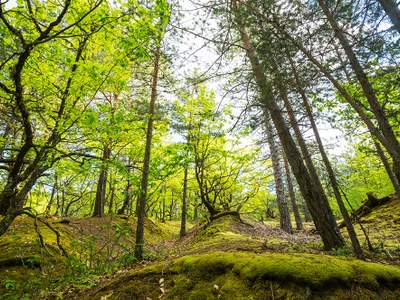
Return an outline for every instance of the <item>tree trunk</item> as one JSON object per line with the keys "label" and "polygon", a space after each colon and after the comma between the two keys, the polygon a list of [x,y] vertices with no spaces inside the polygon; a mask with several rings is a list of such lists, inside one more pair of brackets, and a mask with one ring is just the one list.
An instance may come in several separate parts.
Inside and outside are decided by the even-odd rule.
{"label": "tree trunk", "polygon": [[132,195],[131,192],[131,183],[129,178],[125,187],[125,194],[124,201],[122,207],[118,210],[117,214],[120,215],[124,215],[128,214],[129,210],[131,206]]}
{"label": "tree trunk", "polygon": [[391,21],[392,22],[395,29],[400,33],[400,11],[399,6],[396,2],[395,0],[378,0],[378,1]]}
{"label": "tree trunk", "polygon": [[101,166],[97,185],[95,202],[94,207],[93,217],[103,217],[104,215],[104,210],[106,198],[106,190],[108,171],[108,161],[111,155],[111,149],[108,145],[104,145]]}
{"label": "tree trunk", "polygon": [[186,234],[186,230],[187,210],[187,195],[188,175],[188,168],[187,164],[185,164],[184,175],[183,183],[182,202],[181,222],[180,234],[180,238],[183,238]]}
{"label": "tree trunk", "polygon": [[0,199],[4,199],[10,203],[7,209],[3,215],[4,216],[0,221],[0,237],[4,234],[17,216],[23,213],[25,203],[26,204],[28,192],[29,193],[39,177],[48,169],[48,166],[40,166],[35,169],[27,180],[21,189],[17,190],[13,188],[9,189],[10,185],[6,185],[1,194]]}
{"label": "tree trunk", "polygon": [[166,206],[165,193],[162,199],[161,213],[160,220],[163,223],[165,223],[166,210]]}
{"label": "tree trunk", "polygon": [[302,86],[300,79],[298,75],[297,70],[289,55],[289,59],[293,73],[294,74],[298,91],[303,101],[303,104],[306,109],[307,115],[309,120],[315,137],[317,142],[318,148],[322,158],[327,171],[332,188],[340,210],[345,222],[346,226],[354,251],[358,259],[366,259],[360,245],[358,238],[343,200],[341,196],[339,185],[336,179],[335,174],[328,157],[323,146],[322,140],[319,134],[312,110]]}
{"label": "tree trunk", "polygon": [[[295,116],[293,108],[288,98],[287,90],[281,81],[280,76],[276,70],[275,72],[275,81],[277,85],[280,95],[283,101],[288,114],[291,126],[294,131],[297,141],[299,145],[309,173],[312,180],[313,180],[312,185],[316,188],[316,192],[320,195],[321,198],[326,198],[325,202],[328,202],[325,191],[320,180],[319,176],[313,163],[311,154],[310,154],[306,143],[303,137]],[[275,62],[272,63],[276,68]]]}
{"label": "tree trunk", "polygon": [[236,1],[233,1],[233,7],[238,27],[242,40],[244,48],[249,59],[255,76],[256,82],[260,91],[261,102],[269,111],[279,136],[282,145],[300,188],[303,196],[308,206],[317,230],[321,237],[326,250],[342,247],[344,243],[330,209],[329,204],[326,199],[316,192],[316,187],[312,186],[312,181],[309,173],[303,162],[302,158],[292,137],[279,107],[275,101],[272,93],[272,89],[260,65],[255,51],[252,45],[246,29],[244,28],[243,21],[239,15],[240,10]]}
{"label": "tree trunk", "polygon": [[292,233],[292,226],[291,224],[289,210],[285,195],[284,189],[284,185],[282,176],[282,169],[279,160],[279,156],[277,147],[274,138],[274,134],[272,125],[270,120],[268,111],[265,108],[264,112],[264,121],[266,129],[267,138],[269,146],[270,152],[270,156],[272,163],[274,177],[278,208],[280,216],[280,228],[289,233]]}
{"label": "tree trunk", "polygon": [[383,109],[377,98],[374,90],[370,82],[349,42],[333,16],[324,0],[317,0],[327,19],[334,31],[348,58],[351,65],[362,88],[364,94],[377,121],[380,130],[387,141],[388,146],[387,150],[393,159],[394,167],[394,172],[398,181],[400,182],[400,143],[395,135]]}
{"label": "tree trunk", "polygon": [[286,156],[284,156],[284,164],[286,176],[286,180],[288,189],[289,197],[291,201],[292,206],[296,224],[296,229],[298,230],[302,230],[303,226],[300,214],[299,209],[295,195],[293,184],[290,172],[290,169]]}
{"label": "tree trunk", "polygon": [[116,187],[112,186],[110,188],[111,192],[110,190],[110,197],[108,213],[110,215],[114,214],[113,208],[114,204],[115,194],[115,188]]}
{"label": "tree trunk", "polygon": [[141,184],[141,188],[137,203],[137,208],[136,212],[138,220],[137,223],[136,237],[135,248],[135,256],[137,260],[143,260],[144,232],[144,226],[146,209],[148,182],[149,173],[150,165],[151,149],[153,133],[153,126],[155,111],[155,104],[157,97],[157,90],[159,67],[160,60],[161,54],[160,46],[158,45],[156,50],[156,54],[154,60],[154,66],[152,78],[151,93],[149,108],[149,117],[147,126],[145,151],[143,163],[143,167]]}

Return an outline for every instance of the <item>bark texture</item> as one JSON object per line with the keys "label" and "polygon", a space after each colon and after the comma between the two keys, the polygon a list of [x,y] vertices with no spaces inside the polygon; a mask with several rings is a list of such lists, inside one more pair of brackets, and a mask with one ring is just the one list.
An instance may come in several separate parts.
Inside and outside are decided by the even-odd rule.
{"label": "bark texture", "polygon": [[264,109],[264,116],[266,131],[267,138],[270,151],[270,157],[272,162],[276,193],[278,208],[280,216],[280,228],[289,233],[292,233],[292,226],[291,224],[289,210],[285,195],[283,178],[282,169],[279,159],[279,155],[277,146],[275,142],[273,128],[270,119],[268,111]]}

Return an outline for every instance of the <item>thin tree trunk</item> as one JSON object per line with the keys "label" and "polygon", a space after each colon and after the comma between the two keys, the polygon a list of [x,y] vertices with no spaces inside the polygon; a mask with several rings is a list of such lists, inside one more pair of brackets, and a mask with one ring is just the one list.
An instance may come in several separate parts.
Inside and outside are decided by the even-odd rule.
{"label": "thin tree trunk", "polygon": [[321,237],[326,250],[330,250],[334,248],[339,248],[343,246],[344,242],[340,234],[326,198],[321,197],[316,191],[314,187],[309,173],[303,162],[302,158],[292,137],[289,129],[283,117],[280,109],[273,97],[271,87],[260,65],[255,51],[251,44],[247,31],[244,27],[244,22],[239,16],[240,11],[237,1],[233,1],[233,7],[238,27],[242,40],[244,48],[251,64],[260,93],[262,104],[266,106],[270,112],[271,116],[276,128],[283,147],[300,188],[303,196],[308,206],[317,230]]}
{"label": "thin tree trunk", "polygon": [[324,0],[317,0],[327,19],[334,31],[335,35],[338,39],[344,50],[354,71],[372,111],[378,123],[379,128],[386,139],[389,146],[388,151],[393,158],[394,168],[394,172],[398,181],[400,181],[400,143],[395,135],[383,109],[377,98],[374,90],[356,55],[346,37],[333,16]]}
{"label": "thin tree trunk", "polygon": [[61,195],[61,216],[63,216],[64,218],[65,214],[65,208],[66,210],[65,204],[66,200],[65,202],[66,198],[65,200],[65,186],[62,190]]}
{"label": "thin tree trunk", "polygon": [[94,207],[93,217],[103,217],[104,215],[104,211],[106,196],[106,190],[108,171],[108,161],[111,155],[111,149],[108,145],[104,145],[101,166],[97,185],[95,202]]}
{"label": "thin tree trunk", "polygon": [[155,111],[155,104],[157,97],[157,90],[159,67],[161,52],[160,46],[158,44],[156,51],[153,73],[152,77],[151,94],[149,109],[149,117],[147,126],[145,151],[143,163],[143,167],[141,184],[141,188],[137,203],[137,208],[136,212],[138,220],[137,221],[136,239],[135,246],[135,256],[137,260],[143,260],[144,232],[144,226],[146,210],[147,194],[150,165],[151,149],[153,133],[153,126]]}
{"label": "thin tree trunk", "polygon": [[276,196],[280,218],[280,228],[289,233],[292,233],[292,227],[290,219],[290,215],[289,210],[284,191],[284,185],[283,180],[282,169],[279,160],[279,156],[277,147],[274,138],[274,134],[269,115],[268,111],[264,108],[264,121],[266,129],[267,138],[269,146],[270,152],[270,156],[272,163],[275,184]]}
{"label": "thin tree trunk", "polygon": [[389,18],[393,24],[394,28],[400,33],[400,13],[399,4],[397,4],[395,0],[377,0],[380,4]]}
{"label": "thin tree trunk", "polygon": [[188,168],[187,164],[185,164],[184,175],[183,183],[182,202],[182,206],[181,223],[180,234],[180,238],[183,238],[186,234],[187,213],[187,195],[188,175]]}
{"label": "thin tree trunk", "polygon": [[163,223],[165,223],[166,210],[166,206],[165,193],[162,199],[162,203],[161,212],[160,221]]}
{"label": "thin tree trunk", "polygon": [[303,226],[297,202],[295,194],[292,180],[290,172],[290,169],[286,156],[284,156],[284,164],[286,176],[286,180],[287,184],[289,197],[291,201],[292,206],[296,224],[296,229],[298,230],[302,230]]}
{"label": "thin tree trunk", "polygon": [[131,194],[131,183],[129,178],[125,187],[125,194],[124,201],[122,207],[118,210],[117,214],[121,215],[125,215],[128,214],[129,209],[131,206],[132,195]]}
{"label": "thin tree trunk", "polygon": [[348,233],[354,250],[354,252],[359,259],[365,259],[365,257],[356,234],[355,230],[341,195],[338,182],[337,182],[335,174],[328,157],[323,146],[322,140],[319,134],[312,110],[302,86],[298,75],[297,70],[292,60],[289,55],[289,60],[291,65],[292,71],[295,77],[297,87],[305,108],[315,137],[317,142],[318,148],[329,176],[329,179],[336,199],[340,210],[345,222]]}
{"label": "thin tree trunk", "polygon": [[109,188],[111,189],[110,194],[110,198],[109,205],[108,214],[111,215],[114,213],[113,210],[115,195],[115,188],[116,187],[112,186]]}

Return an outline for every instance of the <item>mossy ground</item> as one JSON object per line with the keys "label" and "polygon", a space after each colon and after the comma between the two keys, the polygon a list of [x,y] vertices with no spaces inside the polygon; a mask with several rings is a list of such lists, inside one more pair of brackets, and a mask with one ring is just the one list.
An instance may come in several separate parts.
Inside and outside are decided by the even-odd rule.
{"label": "mossy ground", "polygon": [[[359,220],[367,233],[375,252],[369,252],[368,257],[372,260],[385,261],[388,263],[392,263],[400,265],[400,197],[391,196],[391,200],[383,205],[375,208]],[[359,239],[364,249],[368,249],[367,241],[359,223],[354,221],[356,231]],[[347,233],[345,227],[342,230],[343,235],[347,238]]]}
{"label": "mossy ground", "polygon": [[45,241],[46,249],[40,246],[32,218],[19,217],[5,236],[0,238],[0,299],[73,299],[318,299],[400,299],[400,275],[399,260],[400,200],[395,198],[388,203],[375,209],[361,220],[377,250],[368,254],[368,260],[380,261],[380,264],[355,260],[348,249],[339,249],[331,253],[324,252],[320,239],[312,229],[312,224],[306,224],[306,230],[290,235],[277,228],[277,223],[261,224],[249,219],[240,219],[235,216],[227,216],[192,228],[184,239],[178,239],[180,225],[178,221],[162,223],[147,220],[145,234],[147,238],[145,261],[137,265],[132,254],[136,224],[134,218],[113,217],[76,219],[70,218],[65,222],[59,218],[45,219],[60,233],[62,245],[70,255],[69,259],[64,258],[57,244],[55,233],[39,222],[39,229]]}
{"label": "mossy ground", "polygon": [[[61,289],[70,284],[80,287],[89,287],[94,284],[102,272],[111,272],[119,268],[132,265],[134,261],[133,251],[134,247],[136,222],[134,218],[109,217],[99,218],[44,218],[60,235],[61,246],[67,251],[68,258],[64,256],[57,242],[56,234],[41,222],[37,222],[39,231],[43,237],[45,248],[39,243],[39,236],[34,225],[34,220],[26,215],[17,218],[4,236],[0,237],[0,295],[0,299],[21,299],[25,297],[33,299],[61,293]],[[145,227],[145,234],[147,238],[145,255],[147,259],[156,259],[165,256],[168,243],[176,233],[173,226],[159,225],[150,220],[146,220]]]}
{"label": "mossy ground", "polygon": [[400,268],[365,262],[353,259],[346,259],[320,254],[290,254],[272,253],[256,254],[245,252],[210,252],[210,253],[185,256],[175,260],[132,271],[122,276],[116,280],[97,287],[71,298],[72,299],[111,299],[238,299],[400,299]]}

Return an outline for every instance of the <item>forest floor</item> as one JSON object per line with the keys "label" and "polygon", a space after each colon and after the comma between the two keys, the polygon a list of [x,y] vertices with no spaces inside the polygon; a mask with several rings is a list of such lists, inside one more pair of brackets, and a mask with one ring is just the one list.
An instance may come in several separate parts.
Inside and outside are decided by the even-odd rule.
{"label": "forest floor", "polygon": [[[369,237],[373,251],[368,250],[369,246],[359,225],[355,225],[367,257],[366,261],[356,260],[348,247],[329,252],[323,251],[322,243],[311,223],[306,223],[304,230],[289,234],[282,231],[276,221],[261,223],[244,217],[226,216],[209,223],[193,224],[185,238],[178,239],[180,225],[178,221],[162,223],[147,220],[145,231],[146,240],[144,261],[137,263],[133,255],[134,236],[136,225],[135,218],[119,217],[89,218],[41,218],[19,217],[5,235],[0,238],[0,299],[165,299],[378,299],[400,299],[400,198],[392,197],[385,204],[366,210],[360,220]],[[345,227],[342,232],[346,238]]]}

